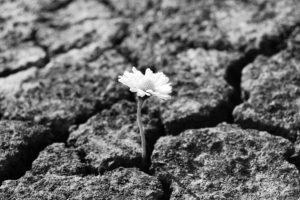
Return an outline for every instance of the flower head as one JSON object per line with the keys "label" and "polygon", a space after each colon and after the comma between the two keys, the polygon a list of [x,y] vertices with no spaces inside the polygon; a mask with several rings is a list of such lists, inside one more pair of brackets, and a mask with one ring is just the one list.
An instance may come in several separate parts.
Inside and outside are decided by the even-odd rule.
{"label": "flower head", "polygon": [[161,72],[155,73],[152,72],[151,69],[147,68],[145,74],[143,74],[138,70],[134,67],[133,67],[131,72],[125,71],[125,73],[121,76],[119,76],[119,82],[120,82],[129,87],[131,92],[136,92],[139,97],[149,96],[153,95],[156,96],[161,99],[165,100],[170,98],[170,94],[172,90],[171,84],[169,83],[169,79],[165,74]]}

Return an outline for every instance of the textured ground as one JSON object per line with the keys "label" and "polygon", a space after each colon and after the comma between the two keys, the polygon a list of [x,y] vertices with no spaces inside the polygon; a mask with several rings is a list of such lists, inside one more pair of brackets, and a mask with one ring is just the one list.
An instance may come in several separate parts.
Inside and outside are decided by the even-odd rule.
{"label": "textured ground", "polygon": [[[296,200],[300,198],[300,5],[298,0],[222,0],[54,0],[33,0],[29,1],[0,0],[0,200],[109,199],[154,199],[158,200],[201,199],[259,199],[264,200],[285,199]],[[142,70],[149,66],[155,71],[162,71],[169,76],[174,89],[171,100],[164,102],[149,98],[142,111],[149,148],[152,153],[147,169],[141,166],[141,146],[135,116],[136,109],[135,96],[117,81],[117,76],[134,66]]]}

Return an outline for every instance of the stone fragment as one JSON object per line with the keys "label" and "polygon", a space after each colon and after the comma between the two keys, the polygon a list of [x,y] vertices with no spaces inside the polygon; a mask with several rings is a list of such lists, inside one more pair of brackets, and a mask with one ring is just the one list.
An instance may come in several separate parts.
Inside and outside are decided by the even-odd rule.
{"label": "stone fragment", "polygon": [[35,77],[35,76],[37,72],[38,71],[36,67],[33,67],[26,70],[23,70],[19,72],[13,74],[7,77],[1,78],[0,79],[0,94],[1,96],[5,96],[7,97],[15,95],[22,86],[22,83],[31,78]]}
{"label": "stone fragment", "polygon": [[279,135],[294,141],[296,140],[300,133],[300,64],[300,60],[293,56],[293,51],[285,50],[270,58],[260,56],[251,64],[245,67],[242,74],[242,89],[248,98],[245,102],[235,108],[233,113],[235,120],[235,122],[246,128],[254,128],[260,130],[265,130],[275,135]]}
{"label": "stone fragment", "polygon": [[104,0],[105,3],[106,1],[108,5],[117,12],[122,14],[123,15],[135,18],[135,17],[139,17],[145,12],[150,9],[154,7],[159,7],[160,3],[160,1],[158,0]]}
{"label": "stone fragment", "polygon": [[248,130],[242,129],[234,125],[222,124],[217,127],[186,131],[178,136],[168,136],[159,139],[152,155],[152,169],[156,175],[170,184],[171,193],[170,200],[181,199],[259,199],[263,200],[268,199],[298,199],[300,195],[300,188],[299,173],[296,167],[285,160],[288,152],[292,145],[288,140],[268,134],[267,132],[261,132],[254,130]]}
{"label": "stone fragment", "polygon": [[25,41],[31,40],[35,29],[35,24],[37,17],[34,13],[30,12],[22,5],[21,1],[13,1],[7,0],[9,1],[1,1],[0,14],[0,52],[5,52],[8,48],[16,46]]}
{"label": "stone fragment", "polygon": [[36,12],[40,13],[45,11],[47,12],[51,12],[57,10],[66,6],[74,0],[54,0],[56,1],[50,0],[36,0],[26,1],[26,0],[22,2],[25,6],[34,12]]}
{"label": "stone fragment", "polygon": [[28,173],[23,177],[17,180],[5,181],[0,187],[0,199],[28,200],[45,199],[51,200],[62,199],[72,199],[76,200],[89,199],[97,199],[101,200],[114,199],[129,199],[136,200],[143,199],[156,200],[161,198],[163,194],[162,188],[160,183],[157,179],[146,174],[134,168],[127,169],[123,168],[119,168],[110,172],[108,172],[101,176],[67,176],[52,174],[39,175],[33,176],[32,174]]}
{"label": "stone fragment", "polygon": [[43,150],[39,155],[37,159],[36,158],[32,164],[32,167],[30,171],[33,175],[42,175],[47,173],[65,176],[78,175],[86,175],[93,174],[92,168],[88,164],[84,162],[84,154],[71,147],[67,147],[62,143],[54,143]]}
{"label": "stone fragment", "polygon": [[176,54],[188,48],[195,48],[199,47],[222,50],[234,50],[255,55],[259,53],[263,53],[269,55],[277,51],[286,45],[285,40],[287,36],[299,21],[298,11],[300,7],[300,3],[295,0],[287,0],[272,1],[268,0],[242,1],[227,0],[223,1],[196,1],[165,0],[160,2],[160,9],[154,8],[149,10],[143,15],[132,22],[129,28],[130,36],[125,39],[122,45],[125,52],[139,65],[158,65],[162,66],[171,61],[169,56]]}
{"label": "stone fragment", "polygon": [[90,45],[83,49],[77,49],[61,55],[52,59],[46,67],[38,71],[35,76],[21,83],[17,93],[14,95],[4,95],[0,104],[1,112],[4,118],[9,119],[30,120],[50,126],[58,141],[64,141],[68,135],[68,129],[71,125],[81,123],[88,119],[97,110],[101,110],[108,107],[120,99],[130,99],[131,95],[127,88],[122,88],[120,84],[116,81],[118,75],[122,73],[127,66],[125,59],[113,50],[103,51],[96,45]]}
{"label": "stone fragment", "polygon": [[53,12],[45,13],[40,16],[46,23],[41,23],[37,32],[37,39],[41,45],[46,46],[48,49],[50,54],[55,54],[67,51],[74,48],[80,48],[91,43],[97,43],[103,48],[112,46],[112,43],[120,37],[124,32],[124,23],[119,19],[112,17],[111,11],[101,3],[94,0],[78,0],[70,3],[66,7]]}
{"label": "stone fragment", "polygon": [[38,154],[46,145],[50,144],[53,140],[53,136],[50,131],[46,127],[39,125],[34,125],[33,123],[17,121],[12,121],[1,120],[0,123],[0,183],[4,180],[9,179],[17,178],[30,168],[32,160],[36,158]]}
{"label": "stone fragment", "polygon": [[26,69],[30,67],[40,67],[44,65],[46,60],[47,59],[46,54],[42,48],[36,46],[32,43],[28,43],[22,43],[18,46],[7,49],[2,52],[0,52],[0,75],[22,70]]}
{"label": "stone fragment", "polygon": [[[80,152],[84,152],[84,160],[100,173],[122,166],[133,167],[141,167],[141,155],[140,136],[136,121],[136,103],[126,101],[122,101],[113,105],[109,110],[105,110],[93,117],[89,119],[87,123],[80,125],[78,129],[71,133],[69,139],[69,144],[75,147]],[[151,149],[158,137],[163,134],[163,129],[159,117],[158,110],[145,107],[143,111],[143,120],[149,152]]]}
{"label": "stone fragment", "polygon": [[22,5],[21,1],[6,1],[2,2],[1,1],[0,16],[0,76],[4,76],[10,73],[21,70],[31,67],[35,66],[40,67],[45,63],[46,58],[46,54],[43,49],[39,47],[32,42],[35,29],[36,16],[33,12],[28,12],[24,6]]}
{"label": "stone fragment", "polygon": [[179,54],[177,56],[172,63],[164,67],[163,70],[170,78],[173,89],[172,99],[164,102],[158,102],[152,98],[153,106],[159,105],[161,110],[162,120],[167,133],[170,134],[175,135],[186,129],[213,126],[223,121],[231,121],[231,114],[237,95],[233,89],[225,80],[226,71],[229,65],[240,58],[240,54],[236,53],[228,53],[224,51],[210,50],[199,49],[190,49]]}

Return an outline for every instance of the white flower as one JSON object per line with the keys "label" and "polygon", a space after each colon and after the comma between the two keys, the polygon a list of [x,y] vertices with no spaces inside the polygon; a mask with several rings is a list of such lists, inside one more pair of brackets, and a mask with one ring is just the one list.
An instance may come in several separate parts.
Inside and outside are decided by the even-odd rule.
{"label": "white flower", "polygon": [[136,92],[139,97],[149,96],[153,95],[156,96],[161,99],[165,100],[170,98],[170,94],[172,90],[171,84],[169,82],[169,78],[163,73],[162,72],[154,73],[148,67],[146,70],[145,75],[143,74],[138,70],[134,67],[133,67],[131,72],[125,71],[123,76],[119,76],[119,82],[120,82],[129,87],[131,92]]}

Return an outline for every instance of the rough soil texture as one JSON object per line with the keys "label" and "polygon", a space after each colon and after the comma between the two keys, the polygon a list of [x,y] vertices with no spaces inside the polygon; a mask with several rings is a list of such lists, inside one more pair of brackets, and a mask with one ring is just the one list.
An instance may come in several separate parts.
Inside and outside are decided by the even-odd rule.
{"label": "rough soil texture", "polygon": [[269,58],[262,56],[257,57],[254,62],[245,67],[242,73],[242,80],[241,87],[248,99],[242,104],[236,107],[233,114],[236,122],[247,128],[253,128],[270,131],[273,134],[279,135],[292,140],[296,140],[300,134],[300,61],[296,54],[299,54],[299,50],[294,44],[294,39],[300,36],[300,29],[298,29],[292,34],[291,41],[291,46],[287,49]]}
{"label": "rough soil texture", "polygon": [[21,178],[18,181],[12,180],[4,182],[0,192],[1,198],[6,199],[10,199],[12,198],[18,200],[29,199],[27,200],[44,199],[54,200],[57,199],[72,199],[76,200],[85,199],[97,199],[101,200],[112,199],[148,199],[152,200],[161,198],[163,194],[160,182],[154,177],[152,177],[134,168],[119,168],[102,175],[81,177],[79,176],[66,176],[53,174],[39,175],[32,175],[28,172]]}
{"label": "rough soil texture", "polygon": [[206,50],[202,48],[198,48],[196,49],[189,49],[178,54],[172,64],[165,66],[164,69],[172,80],[173,94],[177,98],[173,98],[169,101],[162,103],[154,100],[153,106],[158,105],[161,111],[161,117],[167,134],[175,135],[189,128],[197,128],[210,126],[214,126],[223,121],[230,121],[232,116],[231,113],[237,100],[238,95],[234,89],[224,78],[226,74],[226,69],[235,62],[242,56],[237,53],[228,53],[224,51],[212,50]]}
{"label": "rough soil texture", "polygon": [[0,182],[6,179],[13,178],[20,176],[26,167],[30,167],[32,161],[43,148],[48,145],[53,141],[53,136],[49,129],[40,125],[35,125],[29,122],[15,121],[11,120],[11,121],[2,120],[0,123],[0,136],[1,140],[0,147]]}
{"label": "rough soil texture", "polygon": [[[300,193],[300,82],[300,3],[296,0],[213,1],[195,0],[36,0],[28,1],[0,0],[0,199],[159,199],[300,199]],[[136,100],[126,87],[117,82],[117,77],[134,66],[143,71],[149,66],[155,71],[162,71],[169,77],[173,87],[172,99],[164,102],[149,98],[142,111],[149,151],[153,153],[146,166],[142,166],[140,139],[136,122]]]}
{"label": "rough soil texture", "polygon": [[[58,140],[64,140],[68,135],[68,129],[70,125],[82,123],[97,110],[105,108],[115,102],[119,99],[129,97],[130,95],[126,88],[122,88],[115,80],[118,74],[123,72],[127,65],[124,60],[116,51],[112,50],[106,51],[102,53],[96,45],[93,44],[83,49],[79,50],[75,49],[67,53],[53,58],[43,69],[36,71],[32,71],[35,75],[30,75],[25,71],[26,75],[19,88],[14,91],[15,95],[6,95],[1,102],[0,107],[4,119],[30,120],[35,122],[44,124],[51,127]],[[4,84],[0,88],[5,89],[7,84],[3,80]],[[12,82],[9,78],[15,74],[6,78],[7,82]],[[20,76],[18,72],[16,79]],[[30,76],[30,78],[25,77]]]}
{"label": "rough soil texture", "polygon": [[266,132],[261,132],[254,130],[244,130],[234,125],[222,124],[216,127],[200,129],[188,130],[176,137],[170,136],[160,138],[155,146],[152,156],[152,167],[156,176],[160,177],[166,181],[170,182],[172,192],[170,199],[271,199],[285,199],[299,197],[300,193],[300,184],[299,173],[296,167],[289,163],[285,159],[285,154],[292,145],[289,141],[281,138],[272,136]]}
{"label": "rough soil texture", "polygon": [[[121,101],[113,105],[109,110],[105,110],[89,119],[86,123],[79,126],[79,128],[71,133],[68,140],[69,144],[73,147],[81,154],[83,159],[92,166],[93,169],[100,173],[121,166],[132,166],[141,167],[141,142],[138,127],[136,121],[136,103],[125,101]],[[153,146],[157,139],[164,134],[162,125],[157,110],[151,110],[147,108],[143,110],[143,115],[145,116],[142,120],[145,127],[145,132],[149,150],[152,151],[151,146]]]}

